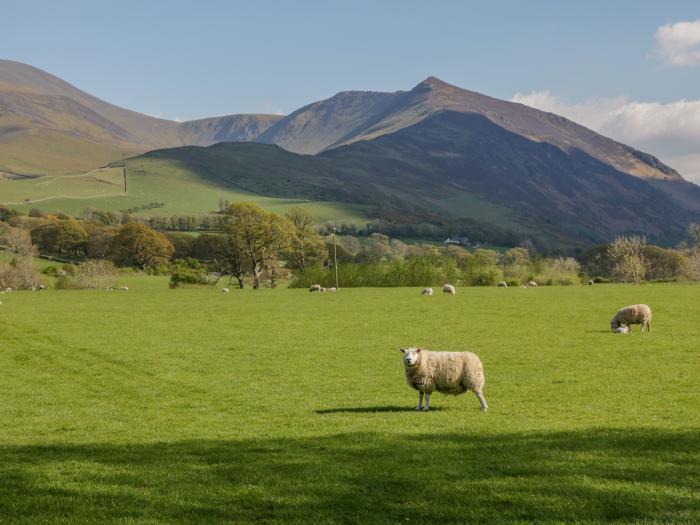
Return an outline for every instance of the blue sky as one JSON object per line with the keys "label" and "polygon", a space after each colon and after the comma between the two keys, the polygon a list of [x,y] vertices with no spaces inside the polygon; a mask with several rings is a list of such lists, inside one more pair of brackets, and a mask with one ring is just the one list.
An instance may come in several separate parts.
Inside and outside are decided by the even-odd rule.
{"label": "blue sky", "polygon": [[209,1],[4,1],[2,8],[3,29],[0,38],[0,57],[36,65],[107,101],[145,113],[169,118],[188,119],[242,112],[289,112],[310,102],[350,89],[388,91],[408,89],[431,74],[462,87],[506,99],[518,96],[521,101],[566,114],[587,115],[591,110],[580,107],[593,101],[666,104],[700,100],[700,67],[691,55],[679,59],[663,55],[657,33],[661,26],[700,19],[700,5],[697,1],[595,1],[577,2],[547,1],[436,2],[414,1],[271,1],[267,2]]}

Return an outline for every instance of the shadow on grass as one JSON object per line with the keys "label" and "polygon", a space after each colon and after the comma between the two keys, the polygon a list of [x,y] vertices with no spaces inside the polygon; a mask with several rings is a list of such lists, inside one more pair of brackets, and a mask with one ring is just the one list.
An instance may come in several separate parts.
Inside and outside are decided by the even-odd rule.
{"label": "shadow on grass", "polygon": [[410,435],[359,433],[300,439],[272,439],[88,445],[0,446],[0,520],[12,523],[255,523],[490,523],[559,522],[600,523],[605,521],[687,523],[698,522],[698,434],[693,432],[640,429],[600,430],[530,434],[434,434]]}
{"label": "shadow on grass", "polygon": [[[405,406],[387,405],[385,406],[356,407],[334,408],[315,410],[315,414],[325,414],[348,413],[352,414],[359,413],[379,413],[392,412],[390,413],[399,412],[416,412],[415,406]],[[438,407],[432,408],[432,406],[428,412],[440,411],[444,409]]]}

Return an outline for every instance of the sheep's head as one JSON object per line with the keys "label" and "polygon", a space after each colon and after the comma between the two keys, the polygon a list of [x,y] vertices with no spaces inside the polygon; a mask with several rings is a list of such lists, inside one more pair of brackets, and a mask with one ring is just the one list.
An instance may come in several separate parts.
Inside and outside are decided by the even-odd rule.
{"label": "sheep's head", "polygon": [[405,349],[400,349],[403,354],[404,354],[403,359],[405,365],[410,366],[414,366],[418,361],[420,357],[421,348],[412,347]]}
{"label": "sheep's head", "polygon": [[625,324],[621,324],[612,330],[616,333],[628,333],[630,332],[630,328],[626,325]]}

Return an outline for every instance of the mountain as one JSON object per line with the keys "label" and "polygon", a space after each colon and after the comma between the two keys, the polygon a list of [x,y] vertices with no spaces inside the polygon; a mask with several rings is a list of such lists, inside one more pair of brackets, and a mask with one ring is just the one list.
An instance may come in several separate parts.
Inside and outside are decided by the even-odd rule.
{"label": "mountain", "polygon": [[86,171],[123,157],[158,148],[195,144],[206,145],[223,140],[252,140],[281,117],[274,115],[234,115],[181,123],[148,116],[107,103],[81,90],[48,73],[28,65],[0,59],[0,171],[57,174]]}
{"label": "mountain", "polygon": [[[333,202],[373,209],[372,215],[396,224],[449,223],[458,228],[489,233],[482,238],[537,238],[542,245],[583,245],[607,240],[621,233],[642,233],[665,245],[680,240],[689,221],[700,221],[700,189],[651,155],[614,141],[557,115],[462,89],[431,76],[410,90],[391,93],[350,91],[308,105],[288,115],[232,115],[179,123],[151,117],[108,104],[43,71],[16,62],[0,61],[0,172],[10,173],[3,184],[13,184],[14,202],[35,202],[36,184],[12,182],[13,172],[57,174],[84,171],[112,162],[112,166],[126,165],[130,179],[158,181],[129,188],[148,188],[148,202],[161,201],[154,192],[168,179],[185,192],[195,191],[196,184],[205,184],[209,195],[218,188],[277,198]],[[139,208],[137,193],[129,195],[131,207]],[[43,185],[40,199],[44,202],[49,190]],[[202,213],[216,208],[212,201]],[[81,198],[94,194],[82,189]],[[60,192],[61,182],[50,183]],[[116,199],[115,187],[107,193]]]}
{"label": "mountain", "polygon": [[317,155],[294,154],[274,145],[220,143],[207,148],[191,147],[153,151],[125,161],[128,172],[145,176],[157,172],[183,170],[213,184],[229,185],[256,194],[278,197],[363,204],[373,206],[378,217],[407,224],[425,222],[461,224],[470,233],[478,230],[486,240],[533,238],[541,247],[587,245],[608,240],[615,235],[630,232],[642,232],[658,242],[678,241],[695,214],[680,208],[676,200],[647,181],[623,172],[579,149],[564,150],[551,144],[527,138],[508,130],[480,114],[442,111],[398,131],[328,150]]}

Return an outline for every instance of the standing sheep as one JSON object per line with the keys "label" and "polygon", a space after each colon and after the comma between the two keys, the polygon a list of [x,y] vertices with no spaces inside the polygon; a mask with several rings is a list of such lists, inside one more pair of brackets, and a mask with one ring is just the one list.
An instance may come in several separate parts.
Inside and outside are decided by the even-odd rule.
{"label": "standing sheep", "polygon": [[588,282],[588,285],[591,286],[594,284],[594,280],[590,279]]}
{"label": "standing sheep", "polygon": [[222,288],[221,291],[223,293],[229,293],[230,291],[230,289],[228,288]]}
{"label": "standing sheep", "polygon": [[538,285],[538,283],[536,281],[532,280],[530,280],[528,284],[531,287],[537,287]]}
{"label": "standing sheep", "polygon": [[421,295],[425,295],[432,296],[433,294],[433,289],[429,287],[427,288],[423,288],[422,292],[421,290]]}
{"label": "standing sheep", "polygon": [[334,292],[333,293],[337,292],[337,288],[335,287],[332,287],[328,288],[329,293],[330,292]]}
{"label": "standing sheep", "polygon": [[[479,357],[470,352],[436,352],[424,350],[420,348],[412,347],[405,349],[401,349],[407,382],[410,387],[418,390],[419,394],[417,410],[428,411],[430,406],[430,397],[432,392],[437,391],[444,394],[457,395],[472,390],[479,400],[482,411],[486,411],[488,406],[483,395],[484,377],[483,366]],[[423,408],[423,400],[424,394],[426,403]]]}
{"label": "standing sheep", "polygon": [[322,289],[321,285],[317,284],[314,284],[310,286],[309,291],[312,292],[318,292],[322,291]]}
{"label": "standing sheep", "polygon": [[617,328],[623,325],[628,327],[631,332],[631,324],[642,324],[641,331],[644,332],[645,326],[648,332],[650,332],[651,328],[652,313],[650,307],[645,304],[637,304],[621,308],[614,316],[610,323],[611,330],[615,332]]}
{"label": "standing sheep", "polygon": [[456,296],[456,290],[454,286],[450,284],[444,284],[443,289],[443,293],[448,294],[455,296]]}

